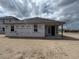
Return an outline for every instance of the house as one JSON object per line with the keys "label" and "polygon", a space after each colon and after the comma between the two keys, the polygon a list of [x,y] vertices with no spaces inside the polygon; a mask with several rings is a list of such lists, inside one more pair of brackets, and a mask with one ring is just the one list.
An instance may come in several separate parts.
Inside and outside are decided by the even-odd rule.
{"label": "house", "polygon": [[10,20],[14,19],[18,19],[12,16],[6,16],[4,17],[0,17],[0,34],[4,34],[5,32],[5,26],[4,21],[7,20],[12,19]]}
{"label": "house", "polygon": [[[5,20],[5,26],[6,24],[5,29],[5,35],[9,37],[39,37],[43,38],[50,37],[58,37],[63,36],[63,26],[64,22],[57,21],[45,18],[35,17],[34,18],[30,18],[22,20],[19,20],[15,18],[16,19],[11,19]],[[62,35],[58,34],[58,29],[59,25],[61,28],[61,34]]]}
{"label": "house", "polygon": [[4,26],[5,28],[4,21],[3,17],[0,17],[0,34],[4,33],[5,29]]}

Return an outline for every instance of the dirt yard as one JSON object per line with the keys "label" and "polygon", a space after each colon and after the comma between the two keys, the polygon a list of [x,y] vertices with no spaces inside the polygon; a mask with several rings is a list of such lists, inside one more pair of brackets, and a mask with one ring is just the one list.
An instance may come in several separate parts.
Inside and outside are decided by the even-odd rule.
{"label": "dirt yard", "polygon": [[64,33],[65,36],[73,37],[74,38],[79,39],[79,33]]}
{"label": "dirt yard", "polygon": [[67,35],[68,34],[64,34],[66,35],[64,38],[65,39],[34,39],[20,38],[10,38],[3,36],[5,35],[0,35],[0,59],[79,59],[79,41],[77,37],[77,39],[72,37],[73,38],[69,37],[66,37]]}

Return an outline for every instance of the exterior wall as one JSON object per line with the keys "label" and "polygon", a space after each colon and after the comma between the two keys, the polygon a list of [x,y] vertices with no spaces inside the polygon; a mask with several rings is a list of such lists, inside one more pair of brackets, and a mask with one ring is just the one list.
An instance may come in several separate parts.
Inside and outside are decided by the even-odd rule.
{"label": "exterior wall", "polygon": [[5,28],[6,28],[5,31],[5,35],[7,36],[11,36],[24,37],[45,37],[45,25],[43,24],[38,24],[38,32],[34,32],[34,28],[33,25],[35,24],[15,24],[14,27],[15,29],[14,30],[16,31],[12,32],[11,31],[11,27],[10,29],[11,25],[6,25]]}

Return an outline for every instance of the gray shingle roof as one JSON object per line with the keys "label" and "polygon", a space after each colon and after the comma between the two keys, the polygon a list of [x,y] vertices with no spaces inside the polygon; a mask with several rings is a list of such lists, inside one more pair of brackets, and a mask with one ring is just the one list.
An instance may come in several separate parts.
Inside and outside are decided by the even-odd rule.
{"label": "gray shingle roof", "polygon": [[24,21],[26,21],[28,23],[59,23],[64,24],[66,22],[62,22],[50,19],[37,17],[33,17],[35,18],[24,19]]}
{"label": "gray shingle roof", "polygon": [[[8,22],[8,24],[13,23],[20,23],[18,24],[22,23],[26,23],[29,24],[27,23],[32,24],[33,22],[33,24],[37,23],[38,25],[39,23],[46,24],[59,24],[60,25],[65,23],[63,22],[58,21],[45,18],[35,17],[34,18],[24,19],[25,20],[20,20],[13,22]],[[7,23],[6,21],[5,23]]]}

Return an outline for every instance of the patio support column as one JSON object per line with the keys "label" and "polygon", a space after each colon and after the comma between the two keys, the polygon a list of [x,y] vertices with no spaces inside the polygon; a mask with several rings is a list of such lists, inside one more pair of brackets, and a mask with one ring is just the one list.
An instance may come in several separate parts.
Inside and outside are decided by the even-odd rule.
{"label": "patio support column", "polygon": [[63,38],[63,25],[61,25],[61,35]]}

